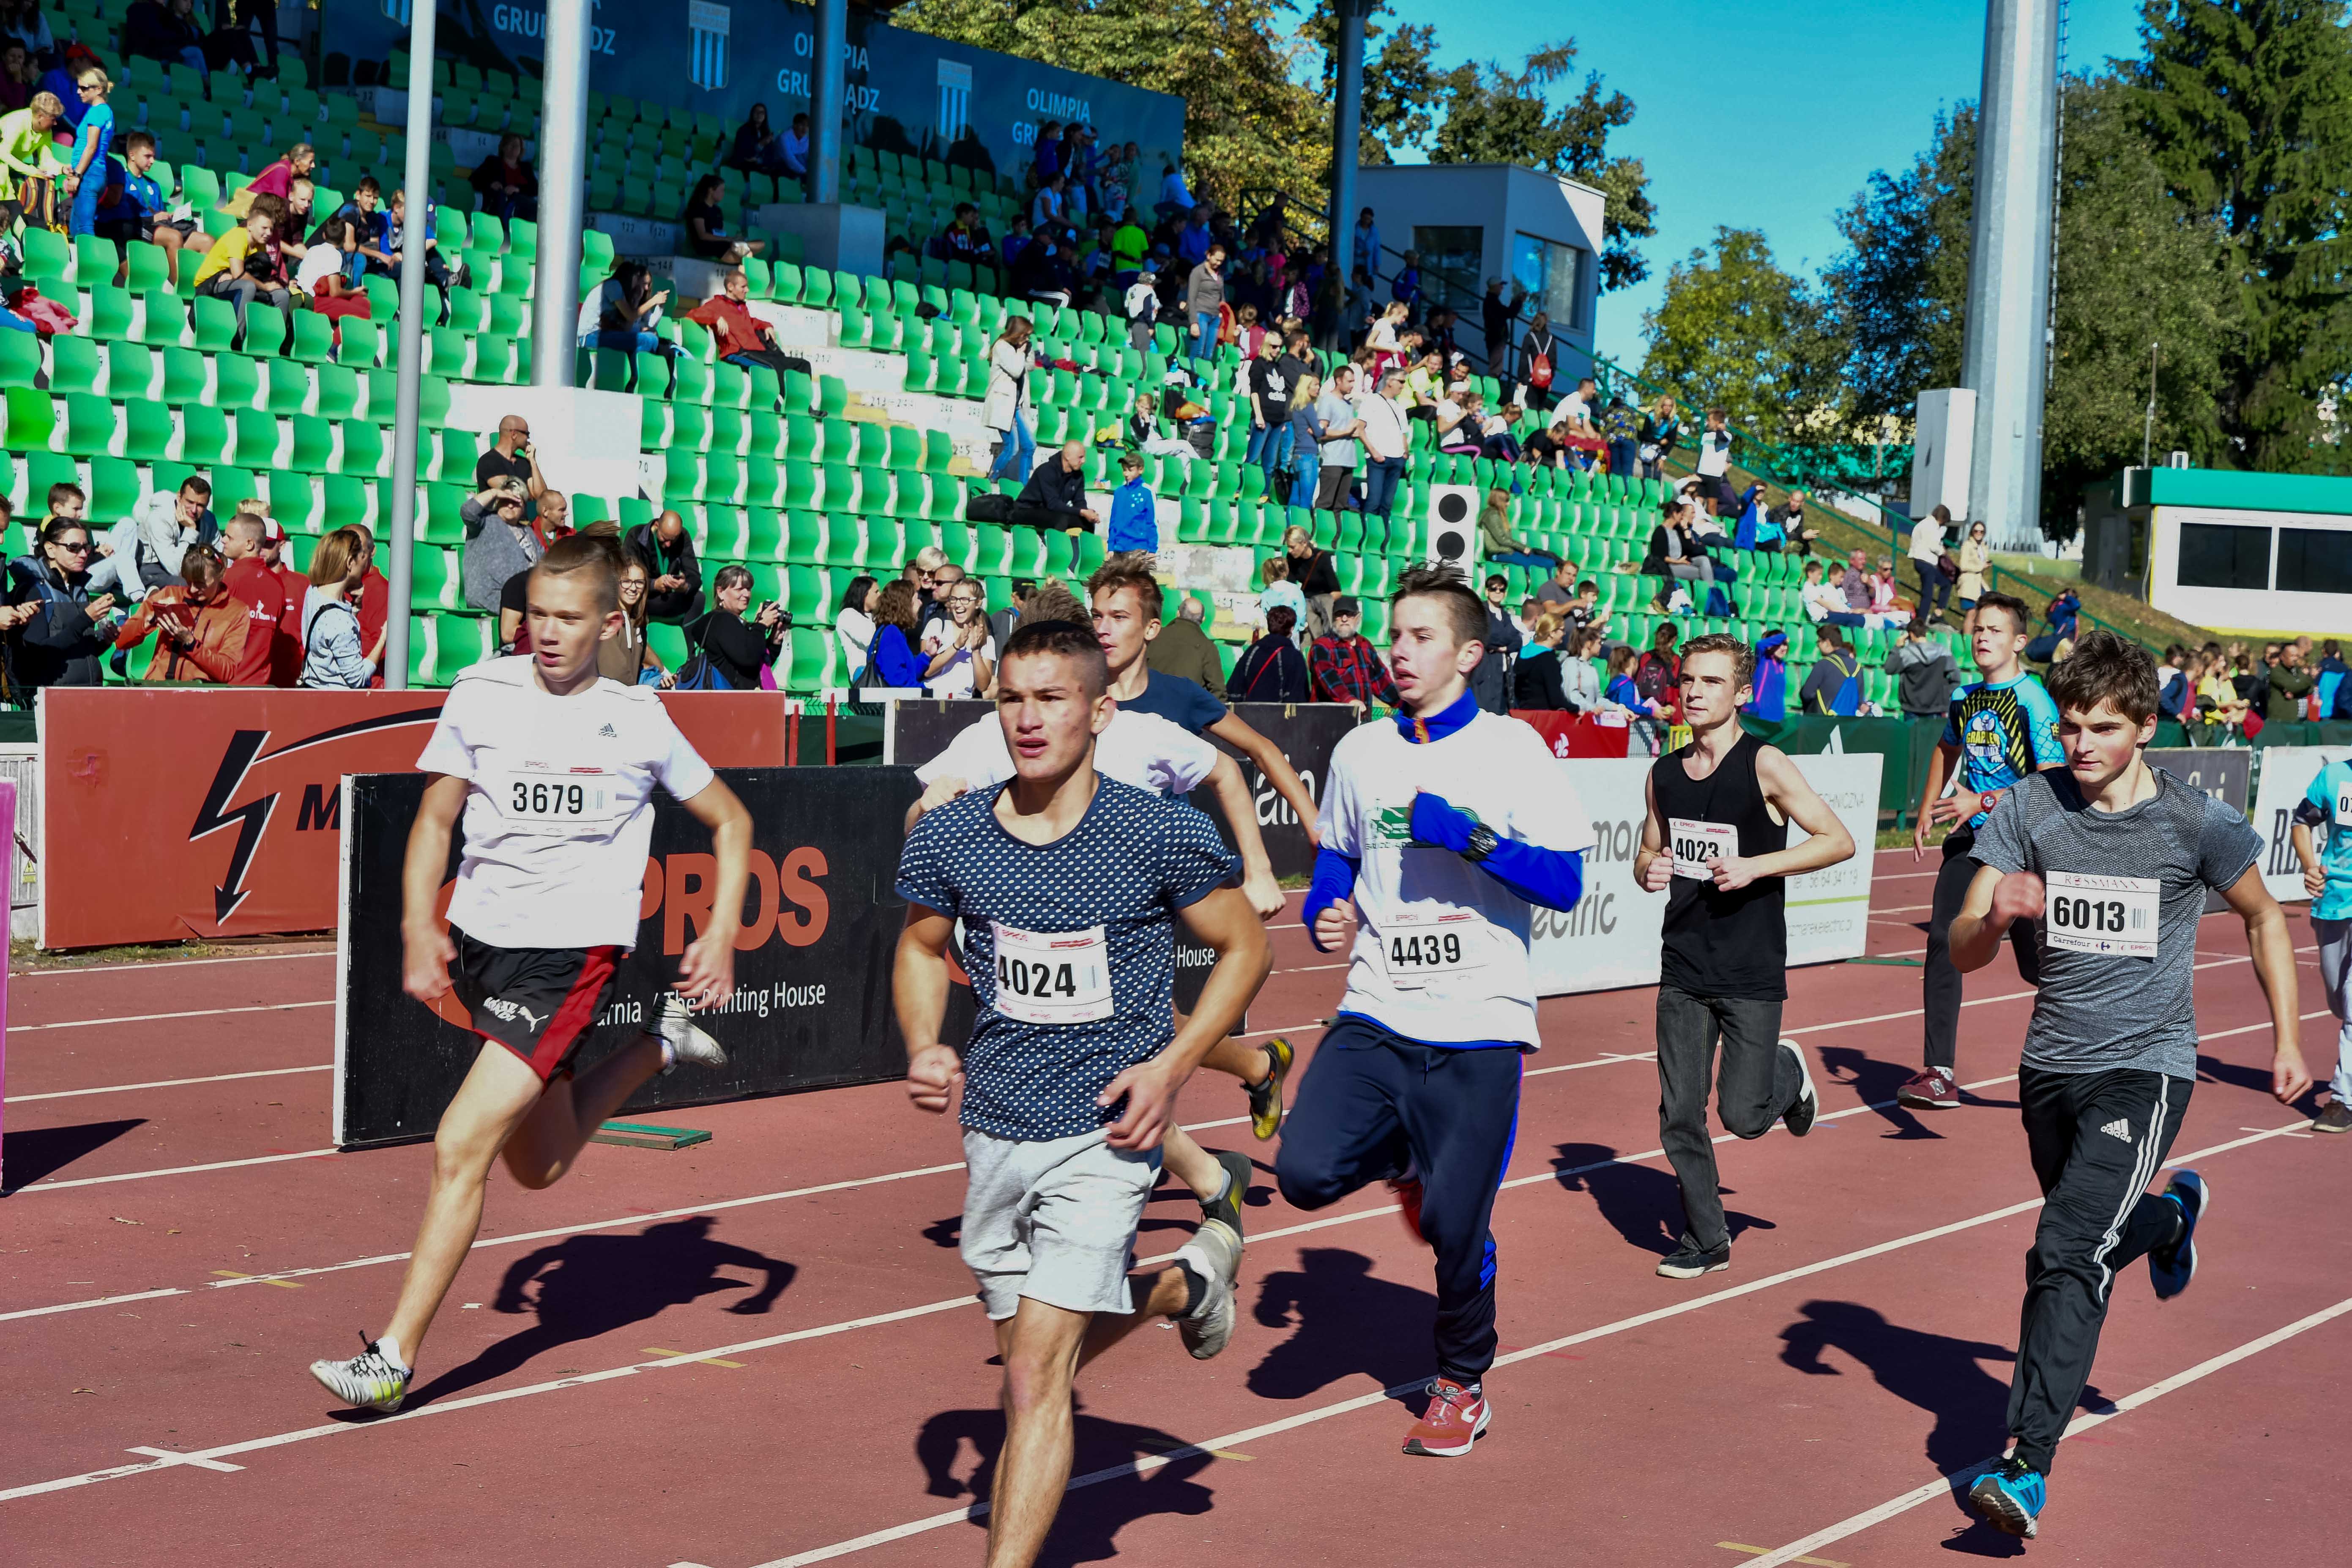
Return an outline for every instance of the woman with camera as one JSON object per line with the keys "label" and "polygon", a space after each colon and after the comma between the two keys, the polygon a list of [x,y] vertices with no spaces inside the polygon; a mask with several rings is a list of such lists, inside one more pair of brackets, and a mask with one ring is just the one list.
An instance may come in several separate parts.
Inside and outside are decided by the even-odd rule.
{"label": "woman with camera", "polygon": [[791,622],[775,602],[764,603],[748,623],[743,616],[751,603],[753,578],[747,567],[731,563],[720,569],[714,581],[715,608],[684,627],[689,657],[676,683],[680,689],[761,689],[761,673],[774,658]]}

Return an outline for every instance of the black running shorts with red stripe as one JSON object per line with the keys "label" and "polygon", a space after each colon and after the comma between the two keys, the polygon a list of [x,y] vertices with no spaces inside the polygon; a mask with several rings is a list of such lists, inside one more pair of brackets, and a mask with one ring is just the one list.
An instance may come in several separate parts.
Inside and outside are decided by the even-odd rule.
{"label": "black running shorts with red stripe", "polygon": [[469,1012],[475,1032],[509,1048],[545,1081],[566,1066],[586,1037],[613,987],[620,948],[612,944],[583,949],[522,949],[490,947],[453,928],[457,960],[452,970],[453,993]]}

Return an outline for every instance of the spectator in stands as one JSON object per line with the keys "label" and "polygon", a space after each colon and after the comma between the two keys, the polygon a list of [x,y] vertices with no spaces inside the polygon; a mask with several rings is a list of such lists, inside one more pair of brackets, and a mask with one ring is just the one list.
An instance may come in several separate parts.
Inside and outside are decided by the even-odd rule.
{"label": "spectator in stands", "polygon": [[290,345],[292,331],[291,295],[282,282],[265,279],[259,273],[257,262],[266,262],[275,223],[268,211],[249,212],[243,223],[222,237],[208,252],[195,277],[196,296],[221,299],[232,304],[236,330],[231,347],[242,351],[247,341],[249,308],[257,301],[278,310],[281,319],[281,345]]}
{"label": "spectator in stands", "polygon": [[1658,721],[1664,706],[1641,693],[1634,677],[1638,656],[1633,647],[1621,645],[1612,648],[1608,655],[1608,678],[1603,687],[1602,708],[1627,713],[1633,739],[1641,747],[1642,754],[1654,755],[1660,750],[1661,727]]}
{"label": "spectator in stands", "polygon": [[1244,464],[1261,468],[1272,494],[1276,473],[1286,465],[1292,437],[1289,418],[1294,382],[1282,364],[1283,343],[1278,333],[1265,330],[1258,335],[1255,353],[1245,365],[1245,391],[1252,419]]}
{"label": "spectator in stands", "polygon": [[1520,311],[1527,302],[1525,294],[1509,294],[1505,279],[1491,278],[1486,280],[1486,292],[1481,303],[1482,332],[1485,346],[1486,374],[1500,379],[1509,378],[1513,348],[1511,338]]}
{"label": "spectator in stands", "polygon": [[1008,316],[991,353],[990,372],[982,413],[983,425],[1000,433],[999,453],[989,475],[990,479],[1015,478],[1028,473],[1034,464],[1034,406],[1027,378],[1033,365],[1028,347],[1034,325],[1027,316]]}
{"label": "spectator in stands", "polygon": [[1361,440],[1364,425],[1357,411],[1354,395],[1358,374],[1353,365],[1341,364],[1333,371],[1329,382],[1315,396],[1312,405],[1315,421],[1322,436],[1317,456],[1318,472],[1314,487],[1306,502],[1294,490],[1292,505],[1307,505],[1318,510],[1338,510],[1349,496],[1361,457]]}
{"label": "spectator in stands", "polygon": [[1409,249],[1404,253],[1402,265],[1391,281],[1391,301],[1405,306],[1408,319],[1415,312],[1421,294],[1420,275],[1420,258],[1417,251]]}
{"label": "spectator in stands", "polygon": [[747,369],[762,364],[776,374],[780,381],[789,371],[809,372],[807,360],[784,353],[777,345],[771,326],[749,310],[749,277],[740,268],[730,269],[722,280],[720,291],[687,314],[687,319],[701,324],[713,333],[719,361]]}
{"label": "spectator in stands", "polygon": [[1016,578],[1010,584],[1010,605],[991,614],[988,618],[992,636],[1000,650],[1008,641],[1017,628],[1038,589],[1034,578]]}
{"label": "spectator in stands", "polygon": [[183,583],[152,591],[126,620],[114,637],[116,650],[124,653],[140,646],[152,633],[159,645],[146,670],[146,680],[226,684],[234,681],[242,663],[249,624],[247,607],[230,596],[224,583],[225,567],[221,555],[206,545],[191,546],[183,560]]}
{"label": "spectator in stands", "polygon": [[63,105],[55,94],[39,90],[32,94],[26,108],[0,116],[0,167],[5,167],[15,201],[21,206],[26,221],[48,228],[57,228],[57,183],[68,167],[57,154],[51,132],[63,116]]}
{"label": "spectator in stands", "polygon": [[919,591],[918,639],[929,634],[935,625],[946,622],[951,617],[951,596],[956,585],[965,580],[966,574],[962,566],[942,560],[931,567],[926,577],[927,585]]}
{"label": "spectator in stands", "polygon": [[1478,456],[1482,451],[1484,411],[1482,395],[1460,383],[1447,386],[1434,406],[1433,415],[1440,451],[1459,456]]}
{"label": "spectator in stands", "polygon": [[1874,605],[1874,589],[1870,580],[1867,552],[1859,549],[1851,552],[1842,584],[1848,609],[1865,616],[1873,612]]}
{"label": "spectator in stands", "polygon": [[696,182],[680,216],[687,253],[705,258],[734,263],[761,253],[766,242],[727,234],[721,205],[725,194],[725,179],[714,171],[704,174]]}
{"label": "spectator in stands", "polygon": [[29,58],[37,63],[47,62],[57,51],[56,42],[37,0],[6,0],[6,4],[0,5],[0,35],[22,45]]}
{"label": "spectator in stands", "polygon": [[915,585],[902,579],[886,585],[877,600],[874,614],[876,626],[867,661],[852,683],[855,689],[877,687],[897,689],[919,689],[926,661],[916,653]]}
{"label": "spectator in stands", "polygon": [[1638,432],[1637,461],[1641,477],[1653,479],[1664,478],[1664,464],[1681,440],[1682,429],[1674,396],[1661,394],[1643,418]]}
{"label": "spectator in stands", "polygon": [[2278,662],[2269,669],[2264,713],[2266,723],[2294,723],[2305,721],[2305,700],[2315,687],[2315,674],[2304,665],[2304,644],[2299,640],[2283,647]]}
{"label": "spectator in stands", "polygon": [[1564,613],[1556,608],[1541,612],[1530,638],[1512,667],[1512,708],[1516,710],[1576,711],[1566,688],[1561,646],[1570,626]]}
{"label": "spectator in stands", "polygon": [[977,209],[971,202],[957,202],[950,224],[934,235],[928,244],[928,254],[942,261],[975,262],[992,260],[993,247],[985,226],[979,218]]}
{"label": "spectator in stands", "polygon": [[1307,528],[1294,524],[1286,529],[1285,548],[1290,581],[1297,584],[1307,605],[1304,622],[1311,637],[1321,637],[1332,631],[1336,603],[1339,592],[1333,553],[1316,544]]}
{"label": "spectator in stands", "polygon": [[1663,510],[1660,522],[1653,530],[1641,572],[1645,575],[1670,576],[1679,581],[1713,582],[1716,577],[1715,563],[1693,534],[1694,509],[1670,500]]}
{"label": "spectator in stands", "polygon": [[176,222],[167,217],[168,197],[149,173],[156,160],[156,139],[145,131],[132,131],[122,138],[121,153],[109,161],[95,212],[92,232],[122,247],[136,239],[154,244],[164,252],[167,279],[176,289],[181,248],[193,237],[208,249],[210,241],[195,232],[194,221]]}
{"label": "spectator in stands", "polygon": [[1928,517],[1915,521],[1911,531],[1906,554],[1915,566],[1919,584],[1919,617],[1925,619],[1938,612],[1949,596],[1950,584],[1941,573],[1940,563],[1949,550],[1952,520],[1948,507],[1938,503]]}
{"label": "spectator in stands", "polygon": [[1286,607],[1293,612],[1292,626],[1304,624],[1307,614],[1307,601],[1297,584],[1291,580],[1291,566],[1288,555],[1277,553],[1261,562],[1259,603],[1260,619],[1270,626],[1272,613],[1276,607]]}
{"label": "spectator in stands", "polygon": [[274,644],[289,616],[283,581],[261,553],[268,522],[257,510],[240,510],[222,528],[217,549],[225,563],[223,588],[229,598],[243,606],[248,619],[239,658],[226,684],[264,688],[274,684],[273,672],[292,663],[279,657]]}
{"label": "spectator in stands", "polygon": [[1821,563],[1810,561],[1804,565],[1800,597],[1801,605],[1811,622],[1817,626],[1860,626],[1865,624],[1863,616],[1848,609],[1843,585],[1844,565],[1832,563],[1829,576],[1825,581]]}
{"label": "spectator in stands", "polygon": [[1073,533],[1096,531],[1101,524],[1101,516],[1086,504],[1085,464],[1086,447],[1082,442],[1071,441],[1038,464],[1017,497],[1009,520],[1012,525],[1045,530],[1058,529]]}
{"label": "spectator in stands", "polygon": [[334,341],[341,345],[340,321],[346,317],[371,320],[373,304],[356,277],[360,234],[356,226],[344,217],[331,216],[313,237],[295,276],[296,291],[307,298],[310,310],[337,322]]}
{"label": "spectator in stands", "polygon": [[539,189],[538,175],[524,156],[524,138],[511,131],[501,136],[496,155],[476,164],[469,181],[479,200],[479,211],[505,221],[518,219],[536,221]]}
{"label": "spectator in stands", "polygon": [[1699,437],[1696,470],[1702,481],[1702,497],[1709,510],[1718,512],[1733,504],[1734,498],[1727,477],[1732,438],[1727,429],[1727,411],[1718,406],[1706,409],[1705,426]]}
{"label": "spectator in stands", "polygon": [[65,179],[67,194],[72,197],[68,233],[77,236],[94,233],[100,196],[106,184],[116,132],[115,115],[108,100],[113,85],[106,72],[92,62],[75,73],[75,85],[83,110],[78,124],[75,145]]}
{"label": "spectator in stands", "polygon": [[1956,660],[1948,648],[1929,637],[1927,623],[1922,618],[1912,621],[1905,629],[1905,636],[1885,660],[1886,670],[1897,679],[1899,704],[1906,718],[1916,721],[1933,721],[1940,724],[1948,718],[1950,699],[1963,682]]}
{"label": "spectator in stands", "polygon": [[13,111],[25,109],[37,87],[40,73],[31,63],[21,41],[11,38],[0,49],[0,110]]}
{"label": "spectator in stands", "polygon": [[644,558],[653,574],[648,595],[649,618],[667,624],[684,624],[700,613],[702,576],[695,544],[677,511],[666,510],[651,522],[639,524],[624,535],[624,547]]}
{"label": "spectator in stands", "polygon": [[302,657],[299,684],[306,689],[365,689],[374,670],[363,646],[358,616],[351,602],[358,591],[370,563],[362,535],[347,528],[335,530],[321,539],[312,553],[307,591],[300,611],[299,633]]}
{"label": "spectator in stands", "polygon": [[[2024,651],[2024,658],[2039,662],[2055,660],[2058,644],[2073,641],[2076,637],[2081,607],[2080,595],[2073,588],[2068,586],[2051,599],[2045,610],[2046,630],[2030,643]],[[2266,711],[2258,701],[2255,711]]]}
{"label": "spectator in stands", "polygon": [[529,496],[522,481],[507,473],[497,474],[460,504],[460,521],[467,537],[460,563],[464,601],[475,610],[495,614],[509,579],[530,570],[545,548],[524,517]]}
{"label": "spectator in stands", "polygon": [[1679,628],[1671,619],[1659,625],[1653,635],[1653,647],[1640,656],[1633,671],[1636,685],[1641,694],[1656,703],[1655,711],[1670,719],[1678,715],[1681,661],[1677,649]]}
{"label": "spectator in stands", "polygon": [[842,649],[845,668],[854,671],[863,668],[868,660],[876,629],[874,613],[883,589],[872,574],[861,574],[852,580],[843,596],[835,622],[835,631]]}
{"label": "spectator in stands", "polygon": [[284,197],[289,195],[295,178],[310,176],[317,166],[316,150],[308,142],[298,142],[259,172],[229,205],[233,211],[236,201],[244,201],[249,211],[250,200],[268,194]]}
{"label": "spectator in stands", "polygon": [[[178,581],[184,552],[193,545],[211,542],[218,534],[218,521],[207,506],[213,491],[209,480],[191,474],[175,492],[152,491],[138,503],[131,515],[110,531],[109,547],[90,575],[93,592],[119,588],[125,603],[140,602],[151,589]],[[52,512],[58,510],[52,495]]]}
{"label": "spectator in stands", "polygon": [[388,275],[394,270],[394,224],[390,213],[381,208],[381,185],[373,175],[362,175],[352,195],[332,215],[352,224],[358,234],[357,258],[352,273],[355,283],[369,274]]}
{"label": "spectator in stands", "polygon": [[[2160,716],[2177,721],[2182,721],[2193,700],[2194,681],[2188,667],[2189,650],[2176,642],[2168,647],[2164,663],[2158,667],[2158,709]],[[2326,646],[2330,658],[2334,655],[2336,645],[2332,640]],[[2326,676],[2324,672],[2320,679],[2324,684]]]}
{"label": "spectator in stands", "polygon": [[661,309],[672,296],[669,289],[654,289],[650,272],[644,263],[628,258],[616,258],[601,289],[596,346],[624,353],[668,353],[669,348],[652,329]]}
{"label": "spectator in stands", "polygon": [[814,182],[810,168],[811,120],[806,113],[795,113],[784,135],[780,138],[779,148],[783,173],[801,181],[804,194],[813,194]]}
{"label": "spectator in stands", "polygon": [[[217,14],[220,25],[208,43],[217,46],[215,50],[245,68],[249,77],[274,79],[278,76],[277,58],[279,47],[275,0],[221,0]],[[248,36],[249,26],[257,22],[267,58],[258,57]]]}
{"label": "spectator in stands", "polygon": [[52,517],[41,527],[36,550],[11,562],[7,573],[6,609],[0,611],[0,627],[7,631],[8,672],[14,684],[24,690],[50,686],[94,686],[103,683],[102,657],[113,629],[111,616],[118,599],[110,593],[91,594],[92,536],[86,523],[79,518]]}
{"label": "spectator in stands", "polygon": [[689,656],[700,655],[706,669],[720,683],[698,688],[745,691],[761,689],[761,673],[774,658],[789,624],[777,604],[763,604],[750,622],[743,617],[751,601],[753,580],[748,568],[733,563],[721,567],[713,579],[714,607],[683,627]]}
{"label": "spectator in stands", "polygon": [[1597,629],[1571,626],[1565,636],[1560,664],[1563,694],[1571,711],[1589,714],[1600,709],[1601,689],[1601,665],[1604,661],[1603,635]]}
{"label": "spectator in stands", "polygon": [[1490,489],[1479,521],[1485,552],[1489,560],[1555,573],[1560,567],[1559,558],[1552,552],[1537,550],[1517,538],[1510,524],[1510,492],[1499,488]]}
{"label": "spectator in stands", "polygon": [[745,172],[772,174],[782,172],[798,173],[784,164],[780,139],[772,125],[768,109],[764,101],[752,105],[742,126],[736,132],[726,164]]}
{"label": "spectator in stands", "polygon": [[1360,636],[1361,605],[1351,595],[1339,595],[1333,601],[1331,631],[1314,639],[1308,657],[1313,700],[1349,703],[1360,711],[1375,700],[1393,709],[1402,701],[1386,665],[1371,643]]}
{"label": "spectator in stands", "polygon": [[1132,274],[1125,287],[1123,304],[1130,345],[1139,352],[1149,352],[1152,346],[1160,307],[1157,270],[1146,263]]}
{"label": "spectator in stands", "polygon": [[1223,269],[1227,256],[1223,244],[1211,243],[1189,276],[1184,295],[1183,317],[1190,324],[1192,356],[1197,363],[1212,361],[1215,353],[1225,298],[1225,287]]}
{"label": "spectator in stands", "polygon": [[511,414],[502,416],[492,447],[478,457],[473,475],[477,490],[488,489],[499,478],[511,478],[520,483],[527,498],[535,500],[546,493],[548,488],[537,460],[528,420],[522,415]]}
{"label": "spectator in stands", "polygon": [[1295,642],[1297,613],[1287,604],[1274,605],[1266,611],[1265,634],[1253,641],[1239,657],[1224,690],[1231,701],[1300,703],[1311,700],[1309,670]]}
{"label": "spectator in stands", "polygon": [[1042,232],[1023,247],[1012,265],[1010,286],[1017,297],[1062,307],[1069,304],[1076,282],[1074,254],[1066,243]]}
{"label": "spectator in stands", "polygon": [[1956,552],[1960,575],[1955,586],[1954,603],[1965,616],[1987,592],[1988,574],[1990,567],[1990,555],[1984,521],[1976,521],[1969,525]]}
{"label": "spectator in stands", "polygon": [[1612,476],[1629,478],[1635,477],[1638,466],[1640,415],[1624,400],[1621,387],[1612,390],[1599,420],[1599,429],[1607,445],[1609,471]]}
{"label": "spectator in stands", "polygon": [[1189,679],[1222,700],[1225,692],[1224,665],[1202,626],[1207,608],[1199,597],[1188,594],[1178,596],[1178,617],[1164,623],[1159,636],[1146,644],[1146,661],[1150,671]]}
{"label": "spectator in stands", "polygon": [[1107,547],[1108,553],[1121,553],[1132,551],[1157,552],[1160,542],[1155,496],[1144,478],[1145,462],[1140,455],[1129,451],[1119,458],[1123,483],[1111,496]]}
{"label": "spectator in stands", "polygon": [[194,15],[193,0],[133,0],[124,13],[123,52],[127,58],[147,58],[169,64],[185,65],[202,78],[209,75],[209,65],[202,46],[204,34]]}
{"label": "spectator in stands", "polygon": [[1405,459],[1410,447],[1406,412],[1399,400],[1404,379],[1392,370],[1381,374],[1377,391],[1360,399],[1356,405],[1365,457],[1365,489],[1362,510],[1388,521],[1392,511],[1395,493],[1402,477]]}
{"label": "spectator in stands", "polygon": [[1800,689],[1801,711],[1810,715],[1855,716],[1861,710],[1861,662],[1846,645],[1844,634],[1837,626],[1823,625],[1817,629],[1820,657]]}
{"label": "spectator in stands", "polygon": [[992,687],[999,651],[983,611],[983,590],[980,582],[964,578],[950,586],[943,595],[947,615],[926,625],[920,633],[919,652],[924,660],[923,685],[927,694],[942,700],[986,696]]}

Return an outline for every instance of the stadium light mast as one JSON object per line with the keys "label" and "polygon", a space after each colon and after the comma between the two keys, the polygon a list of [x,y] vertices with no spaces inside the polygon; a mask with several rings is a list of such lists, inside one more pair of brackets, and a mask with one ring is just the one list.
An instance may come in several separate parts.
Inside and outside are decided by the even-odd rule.
{"label": "stadium light mast", "polygon": [[541,192],[538,231],[539,264],[533,314],[532,386],[566,389],[576,380],[580,279],[578,264],[570,259],[581,256],[584,221],[585,154],[591,37],[591,0],[551,0],[546,8],[541,130],[537,153]]}
{"label": "stadium light mast", "polygon": [[409,626],[420,431],[426,249],[424,241],[429,202],[436,3],[420,0],[411,6],[406,121],[405,208],[399,289],[394,471],[387,543],[391,564],[383,675],[387,689],[406,689],[409,671]]}
{"label": "stadium light mast", "polygon": [[839,203],[839,168],[845,77],[844,49],[846,42],[845,0],[814,0],[815,14],[814,46],[815,59],[811,82],[812,131],[809,155],[814,187],[811,200],[817,205]]}
{"label": "stadium light mast", "polygon": [[1977,395],[1968,509],[1970,521],[1982,521],[1996,549],[2039,550],[2043,402],[2046,384],[2057,122],[2060,0],[1989,0],[1980,98],[1961,384]]}
{"label": "stadium light mast", "polygon": [[[1351,287],[1355,260],[1352,255],[1356,175],[1360,146],[1360,106],[1366,23],[1374,0],[1334,0],[1340,32],[1336,66],[1336,95],[1329,224],[1331,264],[1345,300]],[[1369,261],[1377,268],[1377,257]]]}

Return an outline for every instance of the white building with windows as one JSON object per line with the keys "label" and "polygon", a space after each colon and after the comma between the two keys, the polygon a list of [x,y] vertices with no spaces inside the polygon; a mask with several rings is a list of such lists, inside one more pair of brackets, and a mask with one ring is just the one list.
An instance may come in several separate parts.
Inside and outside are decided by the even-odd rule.
{"label": "white building with windows", "polygon": [[2085,580],[2137,596],[2158,609],[2212,630],[2352,635],[2352,478],[2224,471],[2181,468],[2130,468],[2084,491],[2084,574]]}
{"label": "white building with windows", "polygon": [[1424,306],[1450,306],[1460,317],[1456,341],[1474,359],[1487,359],[1481,308],[1488,279],[1509,279],[1528,299],[1520,314],[1521,330],[1541,310],[1564,352],[1556,374],[1570,379],[1588,373],[1592,350],[1604,201],[1601,192],[1570,179],[1508,164],[1389,165],[1358,168],[1358,206],[1372,208],[1381,250],[1375,265],[1375,299],[1386,300],[1406,251],[1419,255]]}

